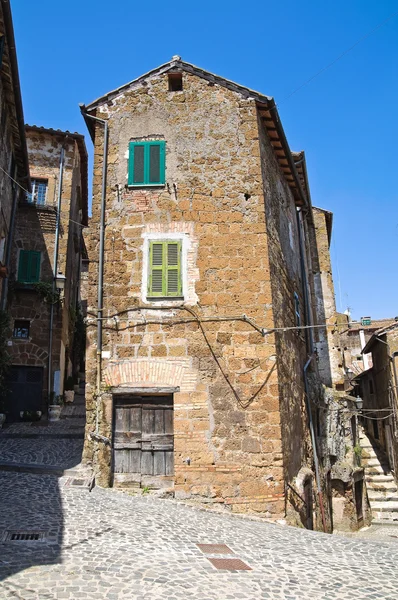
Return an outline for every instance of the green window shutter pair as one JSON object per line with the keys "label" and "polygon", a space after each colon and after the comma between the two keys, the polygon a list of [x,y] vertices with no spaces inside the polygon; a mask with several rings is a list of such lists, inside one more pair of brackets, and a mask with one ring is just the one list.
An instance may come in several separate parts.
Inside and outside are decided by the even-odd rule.
{"label": "green window shutter pair", "polygon": [[149,141],[147,142],[130,142],[129,147],[128,184],[130,186],[161,185],[165,183],[165,141]]}
{"label": "green window shutter pair", "polygon": [[182,296],[181,257],[181,241],[151,241],[149,251],[149,272],[148,295],[154,297],[177,297]]}
{"label": "green window shutter pair", "polygon": [[18,277],[18,281],[22,283],[32,283],[39,282],[40,277],[41,252],[21,250],[19,256]]}

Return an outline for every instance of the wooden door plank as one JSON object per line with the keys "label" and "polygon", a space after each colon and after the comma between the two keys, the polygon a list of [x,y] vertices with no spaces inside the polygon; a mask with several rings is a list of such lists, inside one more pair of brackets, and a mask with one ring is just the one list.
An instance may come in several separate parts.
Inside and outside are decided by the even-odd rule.
{"label": "wooden door plank", "polygon": [[141,460],[141,474],[144,475],[153,475],[153,455],[152,451],[142,451]]}
{"label": "wooden door plank", "polygon": [[164,413],[164,433],[169,434],[173,434],[174,430],[173,423],[174,414],[173,413],[173,406],[165,408]]}
{"label": "wooden door plank", "polygon": [[164,407],[162,407],[154,410],[154,433],[157,434],[163,434],[164,432],[164,411],[165,413]]}
{"label": "wooden door plank", "polygon": [[153,474],[156,475],[165,475],[165,452],[163,451],[155,451],[154,454],[154,459]]}
{"label": "wooden door plank", "polygon": [[165,454],[165,475],[174,475],[174,451],[166,451]]}

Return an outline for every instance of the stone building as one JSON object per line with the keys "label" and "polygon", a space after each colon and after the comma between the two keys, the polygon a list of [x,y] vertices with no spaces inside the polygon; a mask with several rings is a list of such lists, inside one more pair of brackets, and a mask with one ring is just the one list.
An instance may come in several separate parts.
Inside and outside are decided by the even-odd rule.
{"label": "stone building", "polygon": [[84,458],[92,463],[100,485],[130,485],[168,488],[176,497],[220,504],[235,512],[254,511],[268,517],[330,530],[330,458],[319,456],[320,436],[327,428],[327,400],[315,357],[327,364],[329,349],[313,326],[332,317],[324,303],[317,243],[323,245],[311,203],[304,153],[291,153],[273,99],[174,58],[169,62],[81,108],[94,145],[93,209],[87,241],[89,258],[88,345],[86,360],[87,433]]}
{"label": "stone building", "polygon": [[15,212],[18,200],[24,192],[22,188],[29,189],[29,171],[20,86],[11,12],[9,3],[1,0],[0,5],[0,208],[0,286],[1,310],[6,309],[7,283],[7,277],[9,270],[10,252],[12,244]]}
{"label": "stone building", "polygon": [[395,320],[392,318],[374,320],[370,317],[363,317],[358,321],[351,321],[350,317],[345,315],[340,315],[340,321],[338,342],[340,358],[339,362],[343,370],[344,376],[344,389],[350,389],[355,378],[372,367],[372,353],[363,353],[363,350],[367,343],[374,335],[377,331],[394,324]]}
{"label": "stone building", "polygon": [[10,374],[10,395],[8,401],[9,418],[18,419],[22,410],[45,410],[51,394],[63,394],[65,377],[75,375],[79,368],[74,355],[75,325],[79,308],[79,283],[83,247],[82,228],[87,225],[87,154],[83,135],[34,126],[26,126],[26,130],[32,190],[19,201],[12,249],[9,290],[9,308],[12,318],[10,347],[12,367]]}
{"label": "stone building", "polygon": [[398,321],[375,331],[361,352],[371,354],[371,368],[363,372],[354,380],[358,387],[358,393],[363,400],[364,426],[368,434],[386,454],[392,471],[397,475],[398,461],[398,409],[397,396],[398,382],[397,377],[398,369],[397,365],[398,349]]}

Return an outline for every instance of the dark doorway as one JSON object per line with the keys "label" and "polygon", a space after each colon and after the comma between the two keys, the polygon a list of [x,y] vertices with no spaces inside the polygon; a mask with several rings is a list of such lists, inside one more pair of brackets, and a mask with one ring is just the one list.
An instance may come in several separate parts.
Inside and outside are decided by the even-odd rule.
{"label": "dark doorway", "polygon": [[17,366],[12,366],[10,370],[8,382],[9,386],[9,392],[7,404],[7,418],[11,421],[16,421],[20,419],[20,412],[25,411],[38,411],[42,409],[43,367]]}
{"label": "dark doorway", "polygon": [[363,521],[363,480],[361,479],[355,482],[355,501],[358,524],[360,527]]}
{"label": "dark doorway", "polygon": [[168,487],[172,484],[174,472],[173,402],[173,401],[173,395],[114,395],[113,441],[113,484],[128,484],[143,487],[157,488]]}
{"label": "dark doorway", "polygon": [[313,499],[312,480],[311,478],[307,478],[304,484],[304,496],[306,513],[305,520],[304,524],[306,528],[312,530],[313,528]]}

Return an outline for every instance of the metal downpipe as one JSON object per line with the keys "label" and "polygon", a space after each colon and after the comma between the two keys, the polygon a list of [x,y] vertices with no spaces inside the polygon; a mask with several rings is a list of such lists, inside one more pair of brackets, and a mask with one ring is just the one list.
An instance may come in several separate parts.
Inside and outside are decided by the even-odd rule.
{"label": "metal downpipe", "polygon": [[[56,285],[56,281],[58,270],[59,240],[59,236],[61,213],[62,193],[64,162],[66,138],[61,149],[60,159],[59,176],[57,207],[57,213],[55,237],[55,241],[53,261],[53,274],[52,291],[54,296]],[[48,395],[48,401],[49,403],[52,390],[52,357],[53,335],[54,307],[54,303],[51,301],[50,309],[49,332],[49,344],[48,367],[48,383],[47,387]]]}

